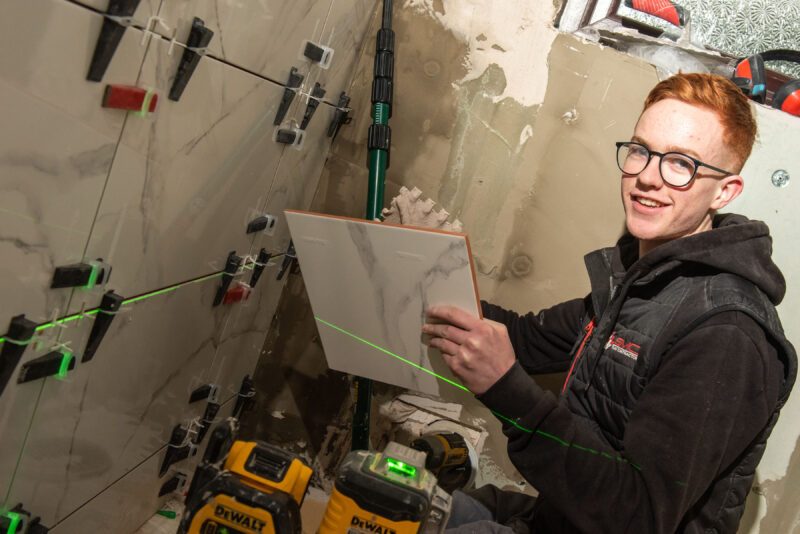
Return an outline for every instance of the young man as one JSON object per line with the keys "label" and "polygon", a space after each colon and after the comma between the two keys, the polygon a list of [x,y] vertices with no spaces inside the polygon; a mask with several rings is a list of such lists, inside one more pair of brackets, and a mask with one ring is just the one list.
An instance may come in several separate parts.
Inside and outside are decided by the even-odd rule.
{"label": "young man", "polygon": [[[757,129],[748,101],[732,82],[718,76],[682,73],[658,84],[651,92],[629,142],[616,143],[627,232],[615,246],[585,256],[592,292],[587,298],[571,300],[536,314],[520,315],[483,302],[483,321],[452,307],[433,307],[423,329],[457,377],[501,419],[511,461],[540,494],[537,499],[487,486],[469,496],[457,493],[450,525],[452,532],[611,533],[735,533],[767,438],[794,382],[797,364],[794,349],[784,336],[774,307],[785,294],[784,278],[771,259],[771,240],[766,224],[736,215],[715,214],[741,193],[744,179],[738,174],[750,153]],[[529,374],[565,371],[569,373],[559,399],[541,389]]]}

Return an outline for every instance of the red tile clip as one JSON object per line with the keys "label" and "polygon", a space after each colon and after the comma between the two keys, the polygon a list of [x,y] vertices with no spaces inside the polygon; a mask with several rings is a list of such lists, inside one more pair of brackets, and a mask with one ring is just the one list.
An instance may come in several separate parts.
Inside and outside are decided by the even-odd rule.
{"label": "red tile clip", "polygon": [[234,303],[243,301],[248,299],[252,290],[250,287],[245,284],[241,283],[238,286],[231,289],[226,293],[223,300],[223,304]]}
{"label": "red tile clip", "polygon": [[152,91],[133,86],[115,85],[108,84],[106,87],[102,103],[103,107],[136,111],[142,114],[155,111],[158,98],[158,95]]}

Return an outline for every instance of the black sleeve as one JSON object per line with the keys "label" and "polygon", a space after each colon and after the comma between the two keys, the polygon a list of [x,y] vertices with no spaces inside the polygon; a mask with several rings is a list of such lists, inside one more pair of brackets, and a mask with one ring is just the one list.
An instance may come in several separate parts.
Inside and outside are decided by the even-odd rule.
{"label": "black sleeve", "polygon": [[622,450],[614,450],[589,427],[578,422],[575,416],[550,393],[543,391],[517,364],[479,399],[501,419],[511,461],[547,502],[581,532],[604,533],[674,533],[685,514],[709,488],[713,480],[733,462],[763,428],[774,409],[784,370],[775,348],[767,340],[763,330],[747,315],[734,311],[717,314],[699,326],[670,349],[634,407],[626,427]]}
{"label": "black sleeve", "polygon": [[573,299],[541,311],[537,314],[531,313],[522,315],[481,300],[482,312],[485,318],[504,324],[508,331],[518,362],[527,373],[535,374],[565,371],[569,368],[571,352],[580,336],[587,311],[584,299]]}

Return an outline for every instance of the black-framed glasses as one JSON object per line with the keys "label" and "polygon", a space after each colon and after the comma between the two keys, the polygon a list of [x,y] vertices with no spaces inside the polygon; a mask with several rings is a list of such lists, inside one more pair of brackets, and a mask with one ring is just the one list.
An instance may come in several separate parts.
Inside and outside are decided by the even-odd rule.
{"label": "black-framed glasses", "polygon": [[644,171],[654,155],[660,157],[659,170],[662,178],[665,183],[671,186],[680,188],[688,186],[694,178],[699,167],[706,167],[712,170],[722,173],[727,176],[735,174],[702,162],[688,155],[678,152],[670,152],[662,153],[654,151],[639,143],[633,142],[617,142],[617,163],[620,170],[624,173],[630,175],[637,175]]}

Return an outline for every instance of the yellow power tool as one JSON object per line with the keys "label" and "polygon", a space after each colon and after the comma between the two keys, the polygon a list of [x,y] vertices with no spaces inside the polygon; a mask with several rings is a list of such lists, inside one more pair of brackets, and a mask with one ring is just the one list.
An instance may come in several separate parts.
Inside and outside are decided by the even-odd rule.
{"label": "yellow power tool", "polygon": [[[301,534],[300,510],[312,471],[298,456],[268,444],[257,441],[234,441],[238,425],[233,418],[222,423],[213,431],[201,465],[197,469],[187,494],[184,515],[176,534]],[[426,454],[393,442],[388,444],[383,453],[364,451],[352,451],[340,467],[318,534],[428,534],[441,533],[449,516],[451,497],[437,485],[437,478],[425,468]]]}
{"label": "yellow power tool", "polygon": [[301,534],[300,509],[312,471],[298,456],[263,442],[233,441],[237,428],[236,420],[230,419],[217,426],[212,434],[202,463],[197,469],[187,494],[184,516],[176,534]]}
{"label": "yellow power tool", "polygon": [[318,534],[409,534],[442,532],[450,511],[451,497],[437,486],[435,476],[424,468],[426,454],[391,441],[382,453],[367,451],[352,451],[345,459],[339,470]]}

